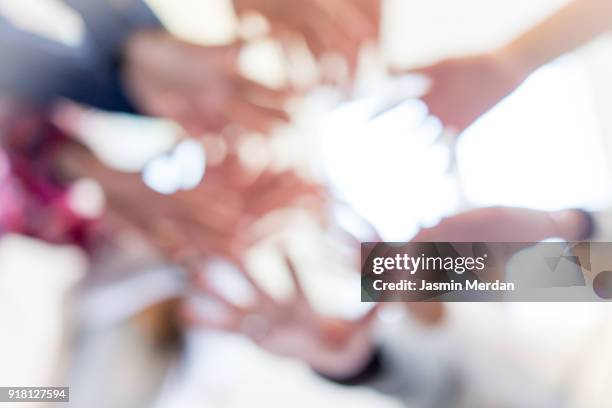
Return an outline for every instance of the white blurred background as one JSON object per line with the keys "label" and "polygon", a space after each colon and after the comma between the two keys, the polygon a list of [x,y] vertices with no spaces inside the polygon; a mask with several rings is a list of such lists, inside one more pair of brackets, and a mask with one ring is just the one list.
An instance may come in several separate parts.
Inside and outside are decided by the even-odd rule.
{"label": "white blurred background", "polygon": [[[355,101],[338,102],[338,96],[328,89],[315,92],[296,116],[296,125],[281,133],[290,135],[290,142],[278,141],[287,151],[287,161],[295,161],[333,186],[335,192],[373,224],[387,241],[409,239],[420,226],[435,223],[440,217],[465,206],[506,205],[551,209],[574,207],[597,209],[609,207],[612,191],[612,41],[604,38],[537,71],[518,91],[467,130],[458,147],[458,168],[451,175],[446,172],[448,153],[445,145],[428,143],[428,128],[416,130],[405,119],[419,113],[413,105],[403,105],[373,123],[368,121],[372,103],[381,97],[371,86]],[[46,384],[54,381],[59,355],[65,344],[64,299],[86,270],[85,258],[72,248],[56,248],[14,235],[0,241],[0,385]],[[238,339],[193,333],[186,372],[191,381],[168,380],[160,406],[201,406],[204,400],[215,406],[241,406],[257,404],[303,406],[315,404],[394,406],[388,399],[359,390],[344,390],[318,381],[303,367],[266,356]],[[483,50],[499,45],[565,3],[559,0],[428,0],[390,0],[385,3],[382,55],[388,61],[407,66],[421,65],[446,56]],[[511,304],[507,305],[454,305],[457,315],[472,320],[501,319],[533,349],[542,350],[542,360],[531,362],[546,381],[553,381],[560,367],[576,358],[578,345],[592,340],[591,332],[604,328],[611,308],[600,304]],[[129,168],[146,156],[165,149],[179,132],[171,123],[95,114],[85,127],[99,152],[118,161],[113,164]],[[234,19],[228,0],[154,0],[150,2],[170,28],[190,39],[208,44],[232,40]],[[28,28],[73,45],[79,42],[80,21],[53,0],[0,0],[2,13]],[[283,72],[273,63],[274,45],[260,44],[245,55],[244,68],[254,77],[274,83]],[[485,324],[465,323],[462,328],[476,340],[496,344],[507,340],[487,332]],[[589,368],[579,371],[588,384]]]}

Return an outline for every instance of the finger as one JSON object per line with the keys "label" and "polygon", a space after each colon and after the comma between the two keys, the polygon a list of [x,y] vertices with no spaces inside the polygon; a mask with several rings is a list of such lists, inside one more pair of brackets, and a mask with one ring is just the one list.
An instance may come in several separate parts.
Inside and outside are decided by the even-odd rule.
{"label": "finger", "polygon": [[[243,201],[237,192],[233,191],[229,191],[227,186],[217,185],[210,180],[204,180],[196,190],[180,193],[175,196],[176,201],[189,209],[198,216],[198,220],[204,224],[211,223],[212,225],[221,227],[222,223],[228,222],[237,217],[243,210]],[[219,180],[224,184],[227,180]]]}
{"label": "finger", "polygon": [[288,114],[284,111],[262,107],[253,104],[246,101],[237,101],[230,113],[231,117],[233,123],[240,124],[252,131],[258,132],[262,134],[267,134],[277,125],[283,122],[287,123],[289,120]]}
{"label": "finger", "polygon": [[257,200],[250,203],[248,208],[248,212],[256,216],[262,216],[272,211],[288,206],[302,198],[309,197],[319,198],[323,201],[323,195],[319,187],[315,185],[305,183],[297,180],[291,185],[286,185],[267,192]]}
{"label": "finger", "polygon": [[254,195],[259,195],[263,192],[268,190],[274,186],[278,183],[278,179],[282,174],[291,172],[288,170],[282,173],[280,173],[273,171],[269,168],[266,168],[261,171],[257,175],[251,182],[246,192],[246,197],[251,197]]}
{"label": "finger", "polygon": [[241,319],[230,317],[222,318],[219,316],[214,317],[197,312],[193,307],[185,304],[180,308],[180,317],[185,323],[191,326],[226,332],[235,333],[240,332],[241,326]]}
{"label": "finger", "polygon": [[342,0],[340,1],[325,1],[325,5],[335,23],[340,27],[358,44],[370,38],[375,38],[377,34],[377,25],[372,19],[367,16],[361,8],[357,6],[354,0]]}
{"label": "finger", "polygon": [[326,51],[339,53],[347,60],[350,76],[352,79],[357,69],[360,48],[367,35],[362,33],[360,28],[354,28],[363,25],[359,21],[355,26],[352,24],[345,24],[345,21],[350,21],[349,18],[344,16],[344,12],[350,15],[358,14],[357,20],[363,22],[361,13],[351,5],[342,1],[340,2],[328,2],[329,6],[329,12],[323,15],[320,19],[318,26],[315,30],[315,34],[319,36],[321,42],[325,45]]}
{"label": "finger", "polygon": [[306,295],[302,284],[295,266],[292,260],[286,255],[284,255],[284,259],[287,267],[289,271],[292,283],[294,290],[294,297],[302,303],[307,303]]}
{"label": "finger", "polygon": [[326,42],[322,40],[316,29],[309,28],[305,28],[302,32],[303,38],[309,50],[317,61],[321,59],[328,50],[328,47],[326,46]]}
{"label": "finger", "polygon": [[360,9],[364,16],[366,17],[373,28],[373,37],[368,38],[368,40],[378,40],[380,34],[380,30],[382,14],[382,4],[381,0],[353,0],[353,4]]}
{"label": "finger", "polygon": [[323,198],[326,194],[325,188],[315,183],[304,180],[293,170],[286,170],[280,173],[275,173],[265,172],[266,180],[263,177],[257,180],[258,183],[253,183],[249,188],[247,193],[248,201],[253,203],[259,197],[265,200],[268,195],[273,195],[277,192],[285,193],[290,196],[311,195]]}
{"label": "finger", "polygon": [[191,223],[194,227],[199,228],[212,234],[216,234],[230,236],[236,232],[243,209],[242,206],[231,207],[230,201],[226,209],[221,208],[223,203],[221,202],[208,206],[208,210],[206,207],[196,208],[193,209],[193,214],[186,214],[182,220],[186,223]]}
{"label": "finger", "polygon": [[256,298],[256,304],[263,305],[272,305],[275,307],[280,307],[277,301],[265,290],[261,286],[253,277],[248,271],[245,265],[241,259],[234,261],[235,267],[236,265],[238,271],[248,283],[255,294]]}
{"label": "finger", "polygon": [[345,34],[335,38],[339,41],[337,46],[341,47],[342,52],[347,61],[350,78],[355,78],[357,72],[359,60],[359,55],[362,44],[367,40],[372,38],[376,38],[378,29],[376,25],[371,22],[358,6],[357,8],[352,0],[346,1],[325,2],[325,4],[329,7],[332,21],[335,26]]}
{"label": "finger", "polygon": [[262,214],[265,208],[274,207],[279,200],[279,193],[284,196],[294,184],[298,181],[293,171],[289,170],[279,173],[275,173],[269,170],[264,170],[252,184],[248,188],[245,195],[248,206],[248,212],[252,214]]}
{"label": "finger", "polygon": [[372,325],[374,323],[383,304],[381,303],[377,303],[364,315],[358,319],[357,323],[358,325],[364,327],[368,327]]}
{"label": "finger", "polygon": [[421,65],[407,68],[405,67],[393,66],[389,68],[389,74],[394,76],[409,75],[418,75],[423,76],[429,78],[435,77],[439,69],[439,64],[435,64],[425,65]]}
{"label": "finger", "polygon": [[240,40],[229,45],[215,46],[203,46],[195,44],[191,44],[193,54],[195,58],[192,64],[190,64],[192,77],[184,78],[185,79],[200,81],[203,74],[212,70],[219,70],[230,76],[239,76],[239,67],[238,63],[239,57],[243,44]]}
{"label": "finger", "polygon": [[202,293],[208,296],[229,312],[238,317],[241,318],[245,317],[248,313],[247,309],[236,304],[229,300],[227,296],[213,284],[207,276],[201,272],[193,276],[192,282],[195,288],[199,290],[199,293]]}
{"label": "finger", "polygon": [[193,248],[197,251],[212,256],[218,256],[225,257],[230,261],[234,261],[241,258],[253,243],[248,241],[249,235],[245,232],[239,235],[237,234],[224,235],[220,234],[212,234],[196,230],[185,228],[184,235],[187,242],[185,245]]}
{"label": "finger", "polygon": [[241,88],[251,102],[261,106],[279,110],[284,110],[287,100],[294,95],[294,92],[287,89],[280,90],[269,88],[252,80],[244,79],[241,82]]}

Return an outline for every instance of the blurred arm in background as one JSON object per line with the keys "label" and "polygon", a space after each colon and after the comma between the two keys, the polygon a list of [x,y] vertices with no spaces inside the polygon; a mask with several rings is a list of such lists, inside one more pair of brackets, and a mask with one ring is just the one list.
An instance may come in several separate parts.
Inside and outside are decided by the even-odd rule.
{"label": "blurred arm in background", "polygon": [[110,69],[97,65],[96,59],[89,56],[82,48],[73,48],[47,39],[17,28],[8,21],[0,17],[0,54],[2,58],[0,69],[0,90],[3,94],[27,100],[38,105],[48,105],[63,97],[85,104],[112,111],[134,112],[135,109],[123,91],[119,77]]}
{"label": "blurred arm in background", "polygon": [[541,66],[606,32],[612,28],[612,2],[605,0],[575,0],[568,5],[506,45],[489,53],[463,57],[447,59],[430,66],[409,71],[425,75],[431,79],[431,86],[423,98],[432,115],[439,117],[445,125],[461,132],[513,91],[534,71]]}
{"label": "blurred arm in background", "polygon": [[246,79],[239,74],[237,65],[238,47],[204,47],[181,40],[166,31],[150,9],[141,0],[113,1],[85,0],[66,0],[83,18],[86,31],[83,43],[77,48],[69,47],[27,32],[0,18],[0,52],[3,62],[0,68],[0,92],[42,105],[49,105],[61,97],[101,109],[165,117],[177,121],[190,133],[219,132],[228,125],[237,124],[254,131],[265,133],[274,125],[289,120],[283,106],[290,93],[270,89]]}
{"label": "blurred arm in background", "polygon": [[67,179],[89,178],[98,182],[104,191],[106,203],[103,221],[111,226],[131,229],[169,261],[182,263],[185,259],[196,263],[209,256],[226,257],[230,262],[239,263],[247,249],[269,231],[253,230],[254,225],[263,217],[278,209],[294,206],[303,202],[311,208],[317,207],[322,200],[321,190],[317,185],[304,181],[292,171],[278,171],[267,169],[253,171],[245,166],[238,157],[230,154],[223,163],[208,170],[207,179],[194,188],[166,195],[156,192],[146,186],[139,174],[130,174],[111,169],[102,163],[85,147],[76,143],[64,145],[56,155],[56,169]]}
{"label": "blurred arm in background", "polygon": [[[315,211],[323,202],[323,192],[318,185],[306,181],[290,170],[281,171],[268,168],[254,169],[246,164],[231,150],[222,162],[208,168],[206,180],[193,188],[168,195],[161,194],[149,188],[139,174],[121,172],[105,165],[86,147],[67,135],[50,121],[46,112],[6,99],[0,98],[0,214],[0,236],[5,233],[20,233],[54,243],[75,244],[90,249],[102,227],[127,227],[140,233],[141,237],[170,260],[174,260],[184,253],[201,257],[212,255],[239,258],[242,250],[257,239],[250,228],[261,218],[278,209],[302,203]],[[95,214],[82,214],[72,194],[74,184],[83,179],[95,180],[103,190],[105,202],[100,202]],[[266,233],[261,228],[258,233]]]}
{"label": "blurred arm in background", "polygon": [[[365,385],[373,387],[383,393],[394,395],[407,402],[429,401],[430,406],[446,406],[445,398],[451,398],[452,386],[448,377],[449,373],[442,356],[431,350],[415,350],[409,338],[379,337],[373,324],[380,305],[374,307],[360,318],[349,320],[322,315],[313,308],[301,283],[295,265],[285,256],[287,270],[293,282],[293,295],[283,300],[276,299],[259,286],[246,270],[241,270],[255,293],[255,300],[244,306],[231,301],[214,283],[205,271],[192,274],[195,278],[193,286],[202,294],[226,311],[215,316],[204,315],[188,304],[184,308],[184,316],[187,322],[195,326],[245,335],[265,350],[277,355],[302,360],[327,379],[345,385]],[[579,241],[592,232],[589,216],[579,209],[549,212],[526,209],[497,207],[473,210],[444,219],[439,225],[421,231],[412,241],[417,242],[475,241],[504,242],[538,242],[547,238],[560,237],[570,241]],[[427,326],[443,325],[445,316],[443,303],[407,302],[406,307],[416,319]]]}
{"label": "blurred arm in background", "polygon": [[239,17],[250,12],[258,13],[266,18],[270,26],[271,35],[284,41],[290,42],[298,38],[303,39],[315,58],[319,59],[327,54],[338,54],[346,59],[351,76],[354,76],[357,66],[360,48],[366,41],[377,41],[379,37],[381,12],[381,0],[307,0],[295,2],[283,0],[232,0]]}
{"label": "blurred arm in background", "polygon": [[142,1],[113,2],[109,1],[75,0],[66,0],[67,4],[75,9],[83,18],[86,30],[84,44],[76,49],[17,28],[4,19],[0,19],[0,52],[3,62],[0,72],[0,90],[5,93],[24,98],[46,105],[59,97],[66,97],[75,101],[107,110],[116,111],[135,112],[136,109],[124,92],[118,68],[124,42],[133,32],[146,28],[162,28],[160,24],[151,11]]}

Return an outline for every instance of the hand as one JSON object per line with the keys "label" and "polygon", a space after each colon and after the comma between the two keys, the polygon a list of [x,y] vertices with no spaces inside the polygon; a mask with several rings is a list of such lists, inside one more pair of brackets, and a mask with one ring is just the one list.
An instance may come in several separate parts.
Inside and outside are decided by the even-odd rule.
{"label": "hand", "polygon": [[460,133],[512,92],[528,77],[529,71],[513,60],[498,53],[448,59],[430,66],[409,71],[411,73],[425,75],[431,82],[430,87],[422,98],[428,107],[431,114],[439,118],[444,125]]}
{"label": "hand", "polygon": [[493,251],[499,265],[504,265],[517,252],[538,242],[551,238],[561,238],[569,242],[582,240],[589,228],[588,222],[580,211],[570,210],[551,212],[520,208],[493,207],[472,210],[444,219],[436,226],[422,230],[411,240],[415,242],[494,242],[507,243],[507,245],[499,245],[490,247],[489,252]]}
{"label": "hand", "polygon": [[546,239],[556,237],[571,241],[577,241],[582,240],[588,227],[582,213],[574,210],[567,210],[550,212],[521,208],[499,207],[491,207],[472,210],[443,219],[439,224],[431,228],[421,230],[412,240],[417,242],[539,242]]}
{"label": "hand", "polygon": [[[575,241],[582,240],[589,227],[581,211],[569,210],[550,212],[519,208],[492,207],[472,210],[444,219],[434,227],[423,229],[411,240],[415,242],[489,242],[524,243],[536,242],[555,237],[559,237],[569,241]],[[405,305],[416,318],[427,324],[435,324],[441,321],[444,315],[444,304],[433,302],[410,302]],[[524,247],[520,245],[511,245],[507,247],[496,247],[496,257],[503,265],[517,251]]]}
{"label": "hand", "polygon": [[220,166],[209,169],[205,178],[196,188],[166,196],[160,195],[146,188],[133,190],[129,187],[112,196],[111,209],[128,220],[130,224],[140,229],[146,239],[154,242],[167,253],[179,257],[183,254],[206,256],[211,255],[224,256],[234,260],[240,259],[245,251],[258,240],[273,231],[254,231],[253,227],[261,218],[274,211],[297,205],[300,199],[310,198],[309,204],[314,203],[316,209],[323,206],[324,199],[320,187],[303,180],[290,170],[279,172],[268,169],[255,172],[247,168],[236,155],[230,154]]}
{"label": "hand", "polygon": [[225,310],[216,317],[203,315],[190,306],[185,306],[183,315],[188,323],[195,326],[236,333],[242,333],[264,349],[276,355],[298,359],[308,364],[317,371],[323,374],[341,379],[353,376],[366,366],[374,350],[371,339],[370,330],[377,311],[376,307],[360,318],[353,321],[333,318],[320,315],[312,307],[308,301],[297,272],[291,261],[285,257],[294,288],[293,296],[285,300],[276,300],[262,289],[247,272],[243,272],[256,296],[255,301],[247,307],[234,304],[211,283],[205,274],[194,274],[194,284],[199,293],[209,297]]}
{"label": "hand", "polygon": [[244,78],[239,74],[237,60],[239,50],[237,46],[205,47],[183,41],[164,31],[142,31],[133,35],[126,44],[124,59],[124,80],[129,94],[143,113],[175,120],[194,136],[207,132],[221,132],[227,125],[236,124],[252,131],[267,133],[278,123],[287,122],[289,118],[283,107],[290,94],[284,91],[273,90],[257,83]]}
{"label": "hand", "polygon": [[337,53],[346,58],[351,73],[355,73],[360,48],[363,43],[370,40],[377,41],[380,28],[380,0],[307,0],[299,1],[273,0],[234,0],[235,9],[239,15],[249,12],[257,12],[266,17],[270,25],[272,35],[284,39],[290,39],[296,36],[303,38],[314,56],[319,59],[326,53]]}
{"label": "hand", "polygon": [[309,197],[320,203],[323,199],[319,186],[303,181],[292,171],[278,172],[267,169],[257,172],[250,170],[233,153],[219,166],[209,170],[206,179],[193,189],[169,195],[160,194],[147,187],[138,175],[121,173],[108,168],[96,160],[90,152],[79,145],[63,148],[57,159],[63,172],[78,177],[93,178],[101,184],[106,196],[108,216],[121,225],[137,231],[144,239],[170,258],[176,260],[186,255],[193,256],[215,255],[228,257],[234,260],[241,258],[242,254],[256,239],[251,228],[263,216],[275,210],[295,204],[301,198]]}

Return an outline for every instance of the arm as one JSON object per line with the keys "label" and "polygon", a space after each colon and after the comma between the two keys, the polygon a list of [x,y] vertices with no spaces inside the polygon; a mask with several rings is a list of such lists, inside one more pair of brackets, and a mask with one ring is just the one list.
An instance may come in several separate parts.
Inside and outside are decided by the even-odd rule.
{"label": "arm", "polygon": [[239,47],[235,45],[218,47],[204,47],[181,40],[164,30],[149,9],[140,1],[67,0],[83,17],[87,28],[85,43],[76,49],[42,38],[18,29],[5,20],[0,19],[0,55],[3,60],[0,66],[0,92],[48,106],[61,97],[102,109],[163,117],[178,122],[190,133],[221,132],[230,124],[237,124],[249,130],[267,133],[280,123],[288,121],[285,103],[292,93],[287,90],[271,89],[243,77],[238,68]]}
{"label": "arm", "polygon": [[512,60],[522,65],[525,72],[530,72],[566,53],[584,44],[612,28],[612,3],[607,0],[575,0],[541,23],[523,34],[497,52],[504,59]]}
{"label": "arm", "polygon": [[79,49],[75,49],[19,29],[6,20],[0,17],[0,55],[2,59],[0,66],[0,92],[33,102],[38,105],[48,105],[62,97],[108,110],[133,111],[133,107],[124,94],[119,82],[119,78],[107,70],[98,70],[94,61]]}
{"label": "arm", "polygon": [[355,76],[358,63],[360,47],[365,41],[377,41],[379,37],[381,5],[380,0],[330,0],[326,1],[310,0],[295,1],[277,0],[232,0],[238,16],[254,12],[263,15],[269,22],[271,34],[280,39],[286,45],[293,43],[296,36],[303,39],[314,56],[318,59],[329,53],[339,54],[344,57],[348,65],[350,75]]}
{"label": "arm", "polygon": [[[263,290],[245,270],[241,271],[252,287],[256,299],[246,306],[235,304],[206,276],[206,271],[194,271],[194,288],[226,311],[220,317],[199,312],[192,304],[185,305],[184,316],[189,323],[211,329],[244,334],[265,350],[277,355],[301,360],[325,378],[340,384],[369,386],[386,394],[394,395],[409,401],[429,401],[428,406],[447,406],[434,399],[453,391],[443,354],[433,346],[425,350],[410,349],[411,338],[404,335],[396,336],[376,335],[374,325],[378,305],[362,317],[355,320],[333,318],[319,314],[309,303],[295,266],[286,258],[286,267],[294,287],[294,295],[279,301]],[[563,237],[569,240],[579,240],[589,233],[588,219],[582,211],[569,210],[549,213],[537,210],[505,208],[490,208],[470,211],[444,220],[439,225],[421,231],[414,240],[425,242],[448,241],[538,241],[551,237]],[[414,317],[431,325],[442,323],[443,317],[442,303],[404,303]],[[416,325],[410,336],[422,336],[420,344],[428,343],[426,328],[419,334]]]}
{"label": "arm", "polygon": [[89,43],[99,62],[105,64],[107,68],[112,69],[122,54],[123,48],[128,38],[137,31],[153,29],[161,29],[162,25],[150,8],[141,0],[126,0],[122,1],[100,0],[64,0],[66,4],[73,8],[83,19],[86,29],[86,39]]}
{"label": "arm", "polygon": [[87,35],[84,50],[94,70],[104,75],[110,85],[127,96],[135,111],[141,114],[161,117],[176,121],[190,133],[195,135],[207,132],[221,132],[230,124],[237,124],[250,130],[267,133],[281,122],[289,120],[284,105],[290,93],[285,90],[271,89],[244,78],[239,71],[237,59],[240,51],[239,44],[220,47],[206,47],[184,41],[166,31],[151,9],[141,0],[63,0],[81,15],[85,23]]}
{"label": "arm", "polygon": [[17,28],[5,19],[0,18],[0,52],[3,62],[0,68],[0,91],[42,105],[48,105],[63,97],[81,103],[107,110],[135,113],[137,110],[124,88],[122,77],[122,57],[127,40],[134,32],[154,28],[159,29],[161,25],[150,9],[141,1],[127,1],[113,2],[109,0],[66,0],[65,2],[81,15],[86,27],[84,44],[76,49]]}
{"label": "arm", "polygon": [[431,114],[438,117],[445,125],[461,132],[512,92],[535,70],[544,64],[604,33],[612,27],[612,2],[605,0],[575,0],[567,6],[500,49],[487,53],[444,60],[433,65],[411,71],[427,76],[431,81],[431,86],[422,98],[429,108]]}

